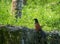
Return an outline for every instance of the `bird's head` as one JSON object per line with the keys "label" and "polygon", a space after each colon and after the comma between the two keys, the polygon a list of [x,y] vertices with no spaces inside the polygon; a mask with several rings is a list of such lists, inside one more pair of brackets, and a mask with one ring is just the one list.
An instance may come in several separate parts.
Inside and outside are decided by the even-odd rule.
{"label": "bird's head", "polygon": [[38,24],[38,19],[37,18],[34,19],[36,24],[37,22]]}

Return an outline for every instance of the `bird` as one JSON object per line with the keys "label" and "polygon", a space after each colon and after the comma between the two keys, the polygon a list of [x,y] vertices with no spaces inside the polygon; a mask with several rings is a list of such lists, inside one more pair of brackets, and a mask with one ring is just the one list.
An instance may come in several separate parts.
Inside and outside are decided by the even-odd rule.
{"label": "bird", "polygon": [[40,31],[41,29],[41,27],[38,21],[38,19],[34,19],[35,21],[35,27],[36,31]]}
{"label": "bird", "polygon": [[35,36],[37,43],[35,44],[39,43],[37,44],[47,44],[46,38],[46,34],[42,29],[41,25],[39,23],[37,18],[35,18],[34,21],[35,21],[35,25],[36,37]]}

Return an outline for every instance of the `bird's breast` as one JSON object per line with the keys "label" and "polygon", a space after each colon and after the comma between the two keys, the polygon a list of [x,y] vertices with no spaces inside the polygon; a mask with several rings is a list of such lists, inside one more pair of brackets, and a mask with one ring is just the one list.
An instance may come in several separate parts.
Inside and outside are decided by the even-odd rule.
{"label": "bird's breast", "polygon": [[41,28],[41,27],[37,22],[35,25],[35,28],[38,32]]}

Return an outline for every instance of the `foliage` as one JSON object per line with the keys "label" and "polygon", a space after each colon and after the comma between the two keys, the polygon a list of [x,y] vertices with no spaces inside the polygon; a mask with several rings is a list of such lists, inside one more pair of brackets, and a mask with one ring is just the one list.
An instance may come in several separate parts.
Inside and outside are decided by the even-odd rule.
{"label": "foliage", "polygon": [[37,18],[38,19],[40,24],[41,24],[42,28],[49,31],[53,29],[60,29],[60,4],[59,0],[36,0],[38,1],[34,0],[27,0],[27,4],[23,7],[22,14],[23,14],[21,20],[19,17],[17,20],[19,21],[16,22],[16,17],[15,19],[14,15],[11,14],[11,0],[4,1],[6,0],[2,1],[2,0],[0,2],[0,24],[5,24],[3,25],[9,24],[19,26],[25,26],[30,28],[34,28],[34,20],[32,19]]}

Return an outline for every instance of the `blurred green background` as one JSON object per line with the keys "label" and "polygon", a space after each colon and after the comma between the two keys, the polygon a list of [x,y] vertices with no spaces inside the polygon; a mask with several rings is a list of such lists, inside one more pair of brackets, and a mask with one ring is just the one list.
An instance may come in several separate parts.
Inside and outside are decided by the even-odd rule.
{"label": "blurred green background", "polygon": [[16,23],[16,17],[15,19],[14,15],[12,15],[11,11],[11,7],[12,3],[11,5],[12,1],[13,0],[0,0],[0,24],[6,25],[7,24],[18,26],[24,26],[30,28],[34,28],[34,20],[32,19],[37,18],[38,19],[40,24],[44,30],[49,31],[56,29],[59,30],[60,28],[60,0],[27,0],[27,4],[23,7],[22,12],[22,14],[21,19],[20,17]]}

